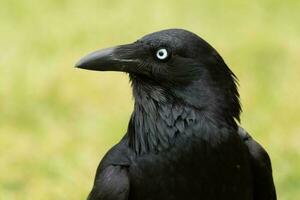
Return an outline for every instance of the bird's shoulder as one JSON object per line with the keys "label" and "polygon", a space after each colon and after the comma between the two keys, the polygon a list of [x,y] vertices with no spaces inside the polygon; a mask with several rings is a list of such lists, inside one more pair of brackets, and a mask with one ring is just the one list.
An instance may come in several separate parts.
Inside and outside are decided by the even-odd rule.
{"label": "bird's shoulder", "polygon": [[269,169],[271,169],[271,162],[269,156],[267,152],[263,147],[263,146],[253,139],[250,134],[243,129],[240,126],[238,132],[241,138],[247,147],[250,155],[251,157],[251,159],[255,160],[255,162],[256,164],[266,168]]}
{"label": "bird's shoulder", "polygon": [[110,165],[129,166],[132,158],[134,155],[134,153],[130,147],[129,147],[127,138],[125,136],[121,141],[112,147],[105,155],[101,161],[98,168],[100,168],[97,170],[100,170]]}
{"label": "bird's shoulder", "polygon": [[250,160],[251,168],[253,176],[254,194],[254,199],[276,200],[276,193],[274,184],[273,180],[272,171],[271,161],[269,156],[267,152],[262,146],[261,144],[260,144],[252,138],[250,134],[246,132],[243,128],[239,127],[239,131],[238,132],[248,149]]}
{"label": "bird's shoulder", "polygon": [[110,165],[106,167],[105,167],[98,175],[95,180],[93,188],[88,197],[88,200],[124,200],[128,199],[129,189],[129,185],[130,185],[128,173],[127,168],[123,166],[117,165]]}
{"label": "bird's shoulder", "polygon": [[128,198],[129,188],[129,181],[128,168],[130,165],[130,158],[132,153],[124,139],[117,144],[108,151],[100,163],[97,170],[96,174],[93,188],[89,195],[88,200],[124,200]]}

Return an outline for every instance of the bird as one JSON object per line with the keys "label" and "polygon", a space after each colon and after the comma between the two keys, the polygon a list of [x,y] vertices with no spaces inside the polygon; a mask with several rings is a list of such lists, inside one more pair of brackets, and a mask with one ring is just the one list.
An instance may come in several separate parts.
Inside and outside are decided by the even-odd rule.
{"label": "bird", "polygon": [[195,200],[276,200],[276,192],[274,184],[270,157],[264,148],[246,131],[240,125],[241,106],[237,78],[217,51],[207,42],[196,34],[187,30],[175,28],[150,33],[131,43],[95,51],[81,58],[74,66],[78,68],[97,71],[118,71],[128,74],[131,84],[134,101],[133,111],[129,120],[127,131],[117,144],[108,151],[100,162],[96,172],[93,188],[86,199],[90,200],[180,200],[184,199]]}

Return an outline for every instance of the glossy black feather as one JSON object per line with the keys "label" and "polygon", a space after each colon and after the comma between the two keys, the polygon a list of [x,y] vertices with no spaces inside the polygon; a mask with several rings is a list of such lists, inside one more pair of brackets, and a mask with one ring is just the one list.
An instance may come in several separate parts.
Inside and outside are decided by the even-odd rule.
{"label": "glossy black feather", "polygon": [[276,193],[274,184],[273,180],[271,162],[269,156],[263,147],[250,136],[246,131],[241,128],[240,127],[239,132],[240,136],[243,138],[244,142],[248,148],[250,156],[250,161],[253,174],[254,198],[256,200],[272,200],[276,199]]}

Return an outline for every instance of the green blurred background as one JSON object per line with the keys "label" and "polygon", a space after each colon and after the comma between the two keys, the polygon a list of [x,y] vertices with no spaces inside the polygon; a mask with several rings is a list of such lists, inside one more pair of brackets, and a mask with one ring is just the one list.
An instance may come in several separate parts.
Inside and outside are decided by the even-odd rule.
{"label": "green blurred background", "polygon": [[241,99],[243,105],[242,124],[267,150],[272,158],[274,174],[279,200],[294,200],[300,198],[300,103],[300,83],[300,1],[296,0],[215,1],[184,0],[178,1],[105,0],[101,1],[49,0],[0,0],[0,192],[0,199],[44,200],[61,199],[85,199],[92,186],[94,175],[99,161],[107,150],[121,138],[126,129],[133,103],[128,78],[125,74],[115,73],[104,73],[80,70],[73,67],[74,63],[85,54],[96,49],[134,41],[145,34],[162,29],[176,27],[188,29],[203,37],[216,48],[239,78]]}

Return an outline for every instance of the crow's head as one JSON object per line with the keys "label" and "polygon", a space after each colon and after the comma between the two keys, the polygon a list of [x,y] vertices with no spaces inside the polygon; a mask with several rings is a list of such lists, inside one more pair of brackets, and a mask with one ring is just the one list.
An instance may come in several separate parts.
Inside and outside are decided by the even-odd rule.
{"label": "crow's head", "polygon": [[76,65],[76,67],[85,69],[103,71],[120,71],[129,73],[131,79],[136,80],[143,80],[139,83],[162,88],[168,92],[172,97],[180,99],[197,108],[211,110],[227,117],[239,119],[240,108],[239,97],[236,86],[236,79],[234,75],[214,48],[198,36],[191,32],[180,29],[169,29],[149,34],[131,44],[122,45],[97,51],[90,54],[80,60]]}

